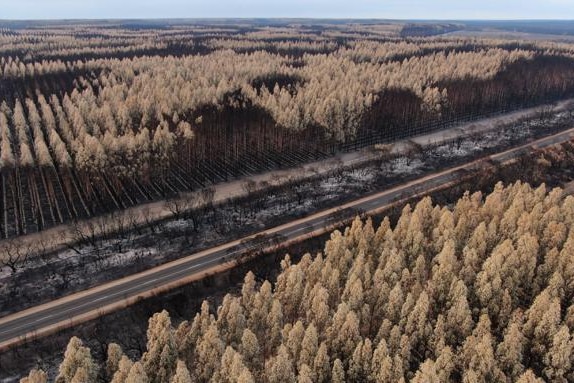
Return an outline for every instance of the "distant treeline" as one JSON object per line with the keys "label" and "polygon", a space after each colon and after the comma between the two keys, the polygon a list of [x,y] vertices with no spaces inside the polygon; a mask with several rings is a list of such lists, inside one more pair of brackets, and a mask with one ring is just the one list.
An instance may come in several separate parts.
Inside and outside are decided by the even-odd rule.
{"label": "distant treeline", "polygon": [[464,25],[460,24],[446,24],[424,23],[414,24],[416,23],[410,23],[403,26],[400,33],[401,37],[421,37],[438,35],[459,30],[464,29]]}

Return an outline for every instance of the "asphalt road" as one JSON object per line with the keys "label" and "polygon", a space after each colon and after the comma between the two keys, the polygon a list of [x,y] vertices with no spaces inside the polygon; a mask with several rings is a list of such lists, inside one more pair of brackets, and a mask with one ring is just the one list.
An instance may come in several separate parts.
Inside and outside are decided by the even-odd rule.
{"label": "asphalt road", "polygon": [[[253,236],[194,254],[182,259],[66,297],[0,319],[0,349],[25,341],[38,334],[46,334],[48,328],[56,329],[81,322],[79,316],[105,309],[131,298],[137,297],[154,290],[207,270],[248,253],[283,242],[308,236],[313,232],[319,233],[337,222],[360,213],[373,212],[401,199],[425,192],[458,180],[469,170],[479,168],[481,160],[429,175],[397,187],[345,204],[340,207],[323,211],[278,227],[269,229]],[[505,152],[490,156],[491,160],[498,162],[508,161],[526,152],[529,147],[541,148],[569,140],[574,136],[574,129],[566,131]]]}

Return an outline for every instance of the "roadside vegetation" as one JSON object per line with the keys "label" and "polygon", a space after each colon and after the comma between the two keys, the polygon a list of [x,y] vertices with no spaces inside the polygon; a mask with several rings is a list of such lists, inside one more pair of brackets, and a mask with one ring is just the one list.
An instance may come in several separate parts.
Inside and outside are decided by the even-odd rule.
{"label": "roadside vegetation", "polygon": [[[200,310],[203,298],[209,300],[211,313],[215,313],[215,308],[222,304],[226,292],[230,292],[235,296],[240,296],[245,273],[252,269],[255,273],[257,284],[261,285],[264,280],[276,281],[281,269],[279,265],[287,251],[283,250],[271,255],[257,258],[237,267],[222,275],[215,275],[172,292],[140,302],[130,308],[102,317],[97,320],[63,331],[43,339],[32,340],[26,344],[0,354],[0,363],[4,376],[12,378],[25,375],[24,371],[35,366],[46,370],[53,379],[58,373],[58,367],[63,357],[62,353],[71,337],[76,335],[82,338],[85,346],[90,347],[92,357],[98,365],[103,365],[107,357],[107,348],[110,343],[120,344],[125,353],[133,360],[139,360],[146,350],[146,325],[144,319],[161,310],[168,309],[170,313],[172,326],[177,327],[183,320],[189,320]],[[574,147],[571,142],[566,144],[529,153],[517,161],[500,165],[485,162],[481,172],[471,176],[457,185],[432,193],[432,200],[443,206],[455,206],[457,200],[468,190],[472,193],[482,190],[487,194],[494,190],[498,179],[510,183],[525,178],[534,185],[547,182],[547,190],[570,183],[573,179]],[[314,255],[324,250],[324,243],[330,239],[327,235],[292,246],[288,249],[294,264],[300,261],[302,255],[309,251]],[[403,210],[399,205],[386,210],[392,226],[396,225]],[[411,199],[411,206],[416,206],[419,199]],[[380,222],[381,217],[373,217],[374,222]]]}
{"label": "roadside vegetation", "polygon": [[[140,360],[130,360],[116,344],[109,344],[107,361],[99,365],[79,338],[70,339],[56,382],[95,382],[98,376],[113,382],[370,382],[488,381],[529,382],[548,380],[558,382],[571,380],[574,323],[572,254],[574,243],[574,197],[564,197],[560,189],[549,190],[543,185],[537,188],[518,182],[506,187],[498,183],[491,194],[467,193],[452,206],[433,205],[431,198],[424,198],[414,206],[406,205],[394,226],[386,217],[378,227],[358,219],[342,232],[336,230],[325,244],[323,252],[314,256],[307,254],[294,264],[287,255],[281,262],[281,271],[273,284],[268,281],[258,283],[252,272],[246,275],[240,295],[226,295],[219,307],[210,309],[208,302],[192,320],[173,325],[166,310],[149,319],[146,349]],[[43,372],[33,371],[26,382],[45,382]]]}
{"label": "roadside vegetation", "polygon": [[[241,184],[242,192],[240,197],[229,200],[214,201],[214,190],[203,189],[200,195],[190,195],[168,200],[164,206],[172,216],[166,219],[154,219],[151,214],[143,214],[143,220],[134,212],[118,212],[84,222],[76,222],[61,233],[33,236],[33,240],[15,238],[0,243],[0,293],[6,298],[0,302],[0,312],[5,315],[164,263],[192,253],[250,235],[270,226],[275,226],[326,208],[334,207],[367,194],[387,189],[406,181],[507,148],[529,139],[546,135],[571,126],[573,120],[569,110],[539,114],[492,130],[446,140],[439,144],[420,145],[407,141],[377,147],[359,156],[365,159],[348,165],[342,160],[325,161],[303,179],[294,176],[270,177],[261,181],[246,181]],[[487,185],[492,183],[492,175],[497,172],[497,164],[484,162],[473,180],[484,178]],[[532,165],[525,165],[519,172],[531,172]],[[332,218],[337,222],[344,217],[342,213]],[[537,172],[548,175],[548,170],[542,169]],[[515,181],[504,176],[500,179]],[[67,239],[60,242],[59,236]]]}

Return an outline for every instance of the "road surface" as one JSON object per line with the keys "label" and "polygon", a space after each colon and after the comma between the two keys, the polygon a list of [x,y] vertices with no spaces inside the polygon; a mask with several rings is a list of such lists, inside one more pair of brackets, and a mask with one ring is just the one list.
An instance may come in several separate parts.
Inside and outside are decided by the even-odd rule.
{"label": "road surface", "polygon": [[[168,290],[222,269],[232,267],[236,259],[246,253],[264,247],[261,243],[269,243],[269,248],[279,243],[290,243],[324,233],[330,229],[334,223],[339,222],[360,212],[375,213],[399,201],[429,192],[460,181],[471,170],[479,169],[483,159],[450,169],[426,176],[383,192],[371,195],[349,203],[308,216],[243,239],[197,253],[170,263],[41,305],[0,319],[0,350],[18,344],[35,337],[48,334],[97,317],[101,315],[126,306],[143,298]],[[505,162],[511,160],[528,151],[530,147],[542,148],[566,141],[574,138],[574,129],[571,129],[489,157],[494,162]]]}

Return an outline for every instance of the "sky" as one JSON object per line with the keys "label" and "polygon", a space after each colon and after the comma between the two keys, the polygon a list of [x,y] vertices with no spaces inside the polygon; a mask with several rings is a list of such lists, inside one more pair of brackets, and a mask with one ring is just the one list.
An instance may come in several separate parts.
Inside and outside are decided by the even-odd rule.
{"label": "sky", "polygon": [[102,0],[0,0],[0,19],[58,19],[69,18],[93,19],[108,18],[185,18],[266,17],[337,18],[423,19],[574,19],[574,0],[288,0]]}

